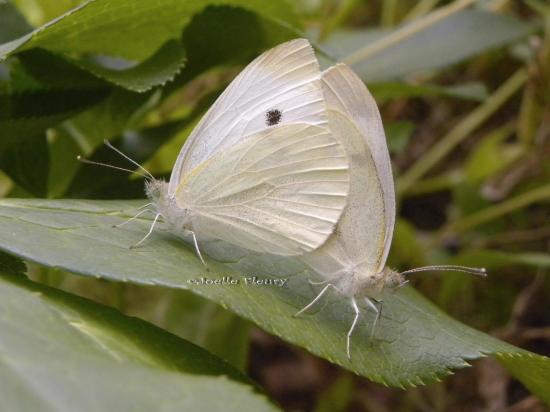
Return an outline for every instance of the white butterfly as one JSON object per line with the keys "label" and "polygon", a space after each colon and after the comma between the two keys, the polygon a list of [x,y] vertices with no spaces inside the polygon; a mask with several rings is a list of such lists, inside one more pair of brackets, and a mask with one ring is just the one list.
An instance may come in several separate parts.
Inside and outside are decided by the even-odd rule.
{"label": "white butterfly", "polygon": [[331,286],[341,294],[349,298],[355,315],[347,336],[347,354],[350,359],[350,339],[360,314],[357,299],[362,298],[377,314],[375,325],[381,310],[376,304],[386,290],[394,290],[406,283],[404,275],[414,272],[430,270],[454,270],[483,275],[485,270],[446,265],[420,268],[398,273],[385,266],[391,243],[395,219],[395,198],[391,164],[383,127],[377,105],[364,84],[349,67],[341,63],[324,71],[322,77],[331,133],[344,145],[350,159],[350,189],[346,207],[333,234],[323,246],[301,258],[325,279],[321,284],[327,284],[312,301],[294,316],[301,314],[318,301]]}
{"label": "white butterfly", "polygon": [[206,114],[189,137],[180,152],[168,183],[153,179],[146,183],[146,192],[156,213],[149,235],[160,216],[175,233],[182,236],[191,233],[200,257],[197,238],[220,239],[254,251],[283,255],[298,255],[315,250],[324,243],[333,230],[345,206],[349,187],[348,159],[344,148],[332,135],[329,129],[319,67],[312,48],[307,40],[297,39],[280,45],[262,54],[245,68],[231,83]]}

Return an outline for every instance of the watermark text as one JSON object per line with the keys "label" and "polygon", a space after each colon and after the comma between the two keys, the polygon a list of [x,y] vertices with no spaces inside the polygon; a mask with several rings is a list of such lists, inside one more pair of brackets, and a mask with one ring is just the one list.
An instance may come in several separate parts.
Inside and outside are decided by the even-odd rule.
{"label": "watermark text", "polygon": [[244,276],[240,277],[228,276],[221,276],[219,277],[203,277],[188,279],[186,283],[193,285],[201,286],[205,285],[210,286],[218,286],[239,285],[243,284],[247,286],[257,286],[280,287],[285,287],[289,280],[285,278],[276,278],[253,276]]}

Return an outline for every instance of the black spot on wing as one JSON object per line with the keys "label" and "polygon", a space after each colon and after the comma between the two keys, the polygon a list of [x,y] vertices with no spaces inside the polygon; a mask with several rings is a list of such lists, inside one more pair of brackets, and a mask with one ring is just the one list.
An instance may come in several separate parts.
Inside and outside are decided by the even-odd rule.
{"label": "black spot on wing", "polygon": [[271,126],[276,125],[280,123],[282,119],[282,113],[280,110],[276,109],[272,109],[266,112],[266,124],[267,126]]}

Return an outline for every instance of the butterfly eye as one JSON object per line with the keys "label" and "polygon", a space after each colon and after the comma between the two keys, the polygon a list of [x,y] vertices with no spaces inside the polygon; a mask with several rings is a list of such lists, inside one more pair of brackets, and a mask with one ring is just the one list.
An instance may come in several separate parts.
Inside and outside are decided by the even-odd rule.
{"label": "butterfly eye", "polygon": [[273,109],[266,112],[266,125],[268,126],[272,126],[280,123],[282,118],[282,112],[277,109]]}

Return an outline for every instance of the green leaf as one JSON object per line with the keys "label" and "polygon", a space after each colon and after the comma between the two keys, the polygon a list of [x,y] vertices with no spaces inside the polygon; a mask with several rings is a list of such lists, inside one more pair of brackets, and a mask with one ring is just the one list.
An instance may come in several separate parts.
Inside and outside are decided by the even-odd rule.
{"label": "green leaf", "polygon": [[[389,47],[364,59],[358,57],[351,66],[366,81],[373,82],[401,78],[415,72],[435,70],[459,62],[489,49],[505,45],[524,37],[533,30],[533,26],[512,17],[490,13],[479,10],[463,10],[439,22],[404,39],[397,44]],[[344,62],[351,62],[350,57],[364,47],[390,33],[386,30],[349,30],[334,33],[325,45],[327,50]]]}
{"label": "green leaf", "polygon": [[144,92],[156,86],[161,86],[170,81],[177,75],[182,68],[186,60],[184,49],[179,41],[172,40],[163,45],[156,53],[146,60],[132,67],[122,70],[112,69],[107,66],[97,57],[94,61],[90,58],[85,59],[73,60],[73,63],[98,77],[116,85],[137,92]]}
{"label": "green leaf", "polygon": [[520,143],[505,142],[514,131],[514,127],[510,125],[505,125],[487,134],[476,146],[471,152],[465,166],[464,171],[466,179],[473,184],[478,183],[494,175],[510,166],[515,161],[525,152],[525,147]]}
{"label": "green leaf", "polygon": [[[193,17],[192,21],[184,28],[182,35],[182,43],[187,55],[188,62],[182,71],[173,82],[169,83],[164,89],[166,95],[182,86],[188,86],[190,82],[210,69],[225,66],[233,67],[249,63],[251,59],[260,52],[297,36],[296,32],[291,30],[285,25],[262,18],[257,14],[245,9],[225,6],[210,6]],[[232,75],[236,75],[233,70]]]}
{"label": "green leaf", "polygon": [[74,106],[85,106],[96,101],[99,97],[103,97],[104,93],[97,92],[86,95],[79,90],[69,89],[65,90],[45,90],[31,91],[24,93],[12,93],[5,95],[0,95],[0,101],[3,110],[0,113],[0,120],[5,120],[26,118],[54,116],[59,113],[64,113],[74,111]]}
{"label": "green leaf", "polygon": [[155,86],[161,86],[172,80],[185,67],[187,49],[192,63],[184,81],[208,67],[228,61],[237,62],[245,56],[247,60],[252,53],[288,39],[294,33],[285,26],[271,20],[262,19],[257,14],[242,8],[226,7],[209,7],[195,15],[185,28],[183,39],[169,40],[165,43],[152,55],[140,63],[123,59],[99,55],[88,54],[78,57],[68,53],[54,52],[36,48],[19,52],[17,56],[34,77],[57,87],[66,88],[70,85],[75,86],[75,79],[80,81],[79,87],[86,85],[86,79],[83,73],[94,80],[100,79],[120,87],[139,92],[144,92]]}
{"label": "green leaf", "polygon": [[4,253],[5,252],[0,252],[0,272],[2,272],[11,275],[22,275],[27,271],[26,266],[24,262],[20,259],[12,255]]}
{"label": "green leaf", "polygon": [[[75,276],[59,269],[33,266],[33,277],[48,285],[120,310],[127,316],[133,316],[148,322],[195,344],[244,371],[247,365],[248,355],[250,323],[212,302],[186,290],[116,282],[89,277]],[[12,260],[18,259],[11,255],[2,254]],[[2,256],[0,251],[0,266]]]}
{"label": "green leaf", "polygon": [[[181,32],[189,23],[194,15],[211,5],[224,5],[238,7],[254,12],[268,20],[290,29],[299,27],[299,23],[290,3],[285,0],[270,1],[258,0],[166,0],[137,3],[133,0],[91,0],[40,27],[31,33],[16,40],[0,46],[0,57],[34,47],[38,47],[71,54],[78,53],[102,54],[140,61],[150,56],[169,40],[179,39]],[[120,32],[121,27],[125,28],[123,36]]]}
{"label": "green leaf", "polygon": [[86,91],[74,89],[58,90],[49,90],[41,89],[18,93],[0,94],[0,152],[20,140],[32,137],[55,125],[81,111],[99,102],[108,96],[109,91],[105,89],[91,89]]}
{"label": "green leaf", "polygon": [[456,264],[465,264],[484,267],[488,269],[493,269],[504,268],[511,265],[531,266],[537,268],[550,268],[550,255],[546,253],[534,252],[525,252],[517,253],[494,250],[482,249],[484,250],[465,250],[458,255],[452,260]]}
{"label": "green leaf", "polygon": [[195,410],[275,410],[274,406],[249,386],[246,378],[235,369],[202,349],[188,342],[138,319],[126,317],[112,309],[67,293],[28,281],[25,277],[0,274],[0,354],[0,395],[3,410],[20,411],[105,411],[116,410],[151,411],[161,409],[168,411]]}
{"label": "green leaf", "polygon": [[[245,369],[248,353],[250,324],[246,321],[223,308],[211,301],[184,290],[171,290],[169,294],[162,287],[163,305],[163,318],[158,325],[163,328],[206,349],[217,356],[227,361],[241,370]],[[139,317],[144,318],[148,313],[131,312]],[[154,311],[158,313],[158,304]]]}
{"label": "green leaf", "polygon": [[410,138],[415,127],[414,123],[402,121],[400,122],[393,122],[385,124],[385,133],[387,138],[388,144],[388,148],[391,153],[397,153],[403,151],[407,144]]}
{"label": "green leaf", "polygon": [[165,144],[159,148],[143,166],[155,175],[166,174],[170,174],[180,151],[185,141],[208,108],[212,105],[216,98],[221,92],[217,90],[211,93],[208,93],[204,96],[197,96],[192,108],[189,108],[189,113],[182,120],[175,123],[182,127],[178,130],[171,131],[171,139]]}
{"label": "green leaf", "polygon": [[453,86],[423,85],[418,85],[396,82],[388,82],[384,83],[375,83],[369,85],[369,90],[373,93],[379,105],[388,100],[403,98],[418,97],[440,96],[458,98],[466,100],[481,101],[488,97],[487,89],[483,84],[476,82],[461,84]]}
{"label": "green leaf", "polygon": [[[466,232],[480,226],[496,223],[501,219],[513,213],[518,211],[522,212],[527,206],[537,202],[546,203],[550,198],[550,184],[543,180],[540,185],[509,198],[499,203],[477,208],[477,210],[472,210],[463,206],[463,210],[470,212],[466,215],[449,222],[439,230],[438,237],[444,238],[454,233],[454,235]],[[470,199],[475,199],[471,194],[472,189],[468,183],[465,182],[459,186],[466,194]],[[478,204],[486,203],[488,202],[477,195],[477,200]]]}
{"label": "green leaf", "polygon": [[51,130],[49,138],[49,143],[48,148],[50,160],[50,169],[48,177],[48,198],[60,198],[66,191],[78,170],[81,166],[81,162],[76,162],[77,156],[82,154],[82,150],[78,145],[75,139],[61,127]]}
{"label": "green leaf", "polygon": [[[259,51],[287,40],[292,37],[297,37],[296,33],[288,28],[286,24],[282,25],[276,21],[259,17],[253,10],[230,7],[214,7],[210,6],[200,13],[196,15],[183,32],[182,41],[188,57],[189,63],[184,77],[192,77],[208,68],[223,64],[241,64],[250,62],[250,57]],[[275,1],[271,4],[277,7],[284,6],[284,2]]]}
{"label": "green leaf", "polygon": [[427,256],[427,251],[422,242],[419,241],[417,233],[414,226],[404,218],[398,218],[395,225],[394,236],[390,255],[389,256],[389,264],[393,267],[401,267],[405,265],[411,267],[418,267],[426,265]]}
{"label": "green leaf", "polygon": [[122,134],[125,130],[132,129],[135,123],[139,123],[149,108],[157,103],[159,98],[159,92],[152,91],[147,93],[138,93],[120,88],[115,88],[108,97],[96,105],[71,118],[61,126],[66,131],[76,140],[84,153],[88,154],[92,152],[107,139],[112,139]]}
{"label": "green leaf", "polygon": [[[318,293],[318,288],[306,282],[309,276],[301,262],[288,258],[266,257],[236,249],[218,242],[202,243],[200,247],[218,260],[209,259],[207,272],[197,258],[193,248],[161,230],[155,231],[142,248],[128,249],[150,228],[151,220],[140,219],[118,229],[111,227],[134,213],[140,202],[71,201],[21,200],[8,199],[0,201],[0,223],[4,229],[0,234],[0,248],[44,265],[57,267],[85,275],[141,284],[157,284],[180,289],[186,289],[212,300],[284,339],[304,347],[318,355],[377,382],[402,387],[421,384],[440,379],[455,369],[468,366],[471,360],[491,354],[501,360],[526,386],[543,399],[550,402],[547,384],[550,373],[550,359],[523,350],[472,329],[448,316],[409,287],[403,288],[385,300],[383,313],[374,338],[369,331],[375,317],[367,308],[363,308],[361,320],[352,338],[352,360],[347,359],[345,348],[345,335],[351,323],[353,313],[348,301],[334,294],[329,295],[323,304],[300,318],[291,317]],[[285,287],[248,285],[242,277],[263,279],[286,278],[289,282]],[[240,283],[214,285],[200,284],[200,278],[219,279],[230,275]],[[526,370],[532,360],[537,362],[538,373],[532,375]]]}
{"label": "green leaf", "polygon": [[[143,196],[143,181],[134,177],[131,173],[116,171],[110,168],[87,164],[81,164],[74,176],[66,192],[66,197],[81,198],[137,198]],[[165,123],[161,125],[136,131],[127,131],[112,143],[115,147],[135,161],[141,164],[160,148],[159,147],[175,134],[182,127],[180,121]],[[99,147],[89,159],[95,162],[127,168],[132,171],[136,167],[130,163],[119,154],[104,145]],[[78,163],[74,156],[69,162]]]}
{"label": "green leaf", "polygon": [[63,13],[86,1],[87,0],[31,0],[33,1],[25,0],[9,0],[16,4],[19,10],[34,27],[38,26],[57,17]]}
{"label": "green leaf", "polygon": [[29,81],[16,81],[21,77],[26,76],[30,77],[40,85],[35,88],[52,89],[80,89],[84,92],[89,89],[100,88],[109,88],[110,85],[72,63],[66,58],[60,55],[41,49],[33,49],[22,52],[8,62],[17,61],[21,67],[12,63],[12,75],[16,78],[12,82],[14,86],[18,86],[16,90],[23,90],[28,89],[24,83]]}
{"label": "green leaf", "polygon": [[353,397],[354,382],[351,374],[347,373],[342,375],[327,389],[322,393],[315,408],[315,412],[343,412],[351,410],[351,404]]}
{"label": "green leaf", "polygon": [[10,2],[0,3],[0,43],[3,43],[13,39],[24,35],[32,30],[32,28],[18,10]]}
{"label": "green leaf", "polygon": [[31,138],[27,138],[0,154],[0,167],[11,179],[28,192],[37,197],[46,197],[48,190],[48,178],[49,168],[48,143],[45,133]]}

